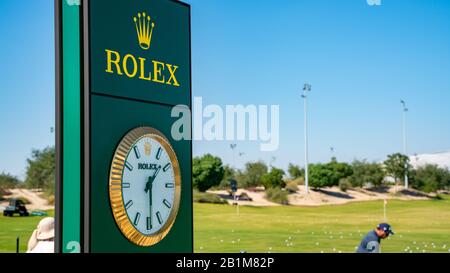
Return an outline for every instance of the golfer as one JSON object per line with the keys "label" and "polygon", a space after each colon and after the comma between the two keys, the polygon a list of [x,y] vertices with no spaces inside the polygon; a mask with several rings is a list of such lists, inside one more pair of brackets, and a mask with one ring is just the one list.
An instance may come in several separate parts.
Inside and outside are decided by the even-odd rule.
{"label": "golfer", "polygon": [[380,247],[381,239],[385,239],[390,235],[394,235],[394,232],[392,230],[390,225],[386,223],[382,223],[378,225],[376,229],[369,232],[362,240],[357,250],[357,253],[380,253]]}

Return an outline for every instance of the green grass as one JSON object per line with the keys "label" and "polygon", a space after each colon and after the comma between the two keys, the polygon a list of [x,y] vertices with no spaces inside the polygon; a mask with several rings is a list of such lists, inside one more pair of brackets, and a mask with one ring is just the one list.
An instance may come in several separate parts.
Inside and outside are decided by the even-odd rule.
{"label": "green grass", "polygon": [[[354,252],[362,237],[378,223],[383,220],[383,201],[370,201],[337,206],[327,206],[311,208],[305,207],[282,206],[278,207],[240,207],[240,216],[236,212],[236,207],[227,205],[200,204],[194,203],[194,252],[221,252],[236,253],[241,250],[245,250],[251,253],[258,252],[323,252],[327,253]],[[387,217],[397,234],[382,243],[382,252],[404,252],[407,247],[414,252],[450,252],[450,199],[447,195],[443,200],[419,201],[405,201],[391,200],[388,204]],[[28,239],[42,217],[6,217],[0,216],[0,252],[15,252],[15,237],[20,236],[20,251],[25,252]],[[53,216],[53,211],[49,211],[49,216]]]}
{"label": "green grass", "polygon": [[[370,201],[337,206],[309,207],[295,207],[291,206],[275,207],[240,207],[240,216],[237,215],[236,208],[228,205],[194,204],[194,251],[199,253],[208,252],[217,252],[236,253],[241,250],[245,250],[251,253],[258,252],[262,253],[267,252],[277,253],[284,252],[308,252],[327,253],[354,252],[362,237],[379,223],[383,221],[383,201]],[[408,246],[408,252],[450,252],[450,198],[445,196],[443,200],[417,201],[407,201],[391,200],[388,204],[387,214],[388,222],[392,225],[396,235],[382,242],[382,252],[404,252]]]}
{"label": "green grass", "polygon": [[[16,239],[18,236],[20,240],[19,249],[21,253],[26,252],[28,241],[33,231],[37,226],[39,222],[43,217],[20,217],[17,215],[14,217],[4,217],[2,213],[0,216],[0,253],[10,252],[16,252]],[[54,216],[54,211],[48,211],[48,216]]]}

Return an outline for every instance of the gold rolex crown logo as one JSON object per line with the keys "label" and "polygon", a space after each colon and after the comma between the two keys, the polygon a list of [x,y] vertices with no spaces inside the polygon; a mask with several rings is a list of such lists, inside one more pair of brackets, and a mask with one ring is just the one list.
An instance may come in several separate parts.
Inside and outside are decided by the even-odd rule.
{"label": "gold rolex crown logo", "polygon": [[137,17],[134,17],[134,20],[136,28],[139,44],[142,49],[147,50],[150,48],[152,37],[153,30],[155,26],[154,22],[151,22],[151,17],[144,12],[142,13],[138,13]]}
{"label": "gold rolex crown logo", "polygon": [[151,144],[149,142],[145,142],[144,145],[144,151],[147,156],[150,156],[151,152]]}

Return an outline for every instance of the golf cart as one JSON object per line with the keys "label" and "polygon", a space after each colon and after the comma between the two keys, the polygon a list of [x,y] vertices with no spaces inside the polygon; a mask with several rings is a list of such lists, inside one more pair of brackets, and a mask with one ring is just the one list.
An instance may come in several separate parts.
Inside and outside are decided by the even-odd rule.
{"label": "golf cart", "polygon": [[23,201],[19,199],[10,199],[9,207],[8,205],[3,212],[3,215],[5,216],[9,216],[11,217],[15,215],[13,214],[18,214],[21,216],[29,216],[29,214],[27,210]]}

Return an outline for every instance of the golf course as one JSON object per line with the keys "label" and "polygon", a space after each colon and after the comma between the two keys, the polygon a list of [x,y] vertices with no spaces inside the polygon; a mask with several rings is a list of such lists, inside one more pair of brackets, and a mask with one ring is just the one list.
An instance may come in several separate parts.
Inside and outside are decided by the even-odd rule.
{"label": "golf course", "polygon": [[[312,207],[280,206],[276,207],[263,207],[241,206],[237,215],[237,206],[194,203],[194,251],[198,253],[224,252],[229,253],[237,253],[242,250],[252,253],[273,253],[294,252],[337,253],[353,252],[361,239],[365,234],[383,220],[383,201],[356,202],[343,205]],[[387,219],[397,234],[382,242],[382,252],[428,252],[450,252],[450,238],[448,234],[450,227],[450,197],[443,195],[443,200],[411,201],[389,200],[387,207]],[[20,237],[20,252],[25,252],[28,239],[35,227],[42,217],[8,217],[0,216],[0,252],[15,252],[16,246],[16,238]],[[53,211],[48,211],[49,215],[53,216]]]}
{"label": "golf course", "polygon": [[[362,237],[379,223],[383,221],[383,200],[377,201],[358,202],[336,206],[302,207],[287,206],[273,207],[259,207],[241,206],[237,215],[237,208],[230,205],[194,204],[194,251],[198,253],[224,252],[229,253],[237,253],[242,250],[252,253],[312,252],[317,253],[337,253],[354,252]],[[447,234],[450,230],[450,200],[449,196],[443,196],[443,200],[411,201],[389,200],[387,207],[387,219],[397,234],[382,242],[382,252],[421,252],[450,252],[450,238]]]}

